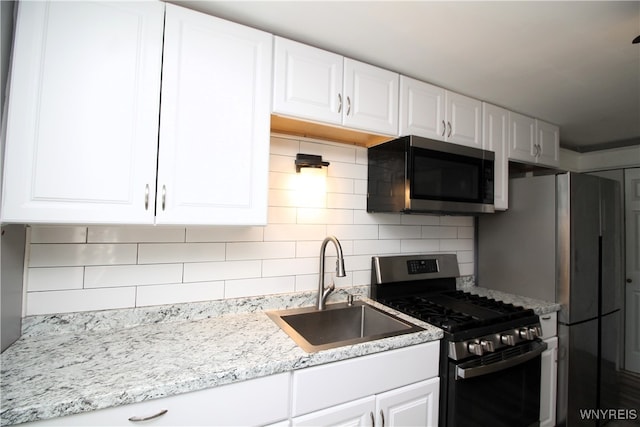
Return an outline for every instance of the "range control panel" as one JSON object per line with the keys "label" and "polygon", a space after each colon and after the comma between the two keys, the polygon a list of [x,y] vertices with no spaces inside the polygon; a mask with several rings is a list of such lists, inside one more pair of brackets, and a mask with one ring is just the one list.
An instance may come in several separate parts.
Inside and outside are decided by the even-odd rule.
{"label": "range control panel", "polygon": [[407,263],[408,270],[408,274],[413,274],[436,273],[439,271],[438,264],[436,259],[419,259],[415,260],[408,260]]}

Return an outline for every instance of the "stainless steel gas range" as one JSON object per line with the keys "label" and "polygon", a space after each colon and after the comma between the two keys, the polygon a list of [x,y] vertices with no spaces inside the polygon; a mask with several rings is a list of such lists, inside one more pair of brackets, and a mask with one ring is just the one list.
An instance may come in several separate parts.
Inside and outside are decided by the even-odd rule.
{"label": "stainless steel gas range", "polygon": [[539,338],[541,332],[539,318],[532,310],[465,292],[456,290],[456,278],[459,274],[456,254],[372,257],[371,299],[439,327],[444,331],[440,359],[440,401],[439,418],[441,427],[500,427],[539,426],[541,354],[547,347]]}

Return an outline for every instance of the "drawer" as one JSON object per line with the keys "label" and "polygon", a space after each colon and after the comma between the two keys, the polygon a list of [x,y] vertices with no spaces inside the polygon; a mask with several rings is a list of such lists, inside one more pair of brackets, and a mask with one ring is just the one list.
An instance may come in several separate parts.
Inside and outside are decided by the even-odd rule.
{"label": "drawer", "polygon": [[546,339],[557,335],[557,312],[552,312],[554,313],[543,314],[539,316],[543,334],[542,339]]}
{"label": "drawer", "polygon": [[438,376],[439,362],[439,341],[417,345],[314,367],[294,372],[292,392],[292,416],[296,416],[361,398],[423,380]]}

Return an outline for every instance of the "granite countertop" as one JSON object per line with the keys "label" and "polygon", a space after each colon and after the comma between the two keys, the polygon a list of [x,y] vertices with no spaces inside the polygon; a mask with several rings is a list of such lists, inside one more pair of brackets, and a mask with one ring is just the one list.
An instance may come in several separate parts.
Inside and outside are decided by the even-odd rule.
{"label": "granite countertop", "polygon": [[[8,425],[62,416],[143,401],[222,385],[441,339],[444,333],[440,329],[397,312],[368,299],[368,286],[348,289],[357,298],[423,327],[424,331],[313,353],[305,353],[266,315],[265,311],[314,305],[315,293],[304,293],[132,309],[27,317],[23,323],[23,336],[1,355],[0,384],[0,426]],[[560,305],[464,284],[461,288],[467,291],[533,309],[539,316],[560,310]],[[340,289],[330,296],[329,303],[346,300],[347,291]]]}
{"label": "granite countertop", "polygon": [[533,309],[536,314],[540,316],[558,311],[561,309],[561,305],[557,303],[548,302],[536,299],[521,296],[481,287],[477,287],[473,287],[465,288],[465,291],[479,295],[484,296],[530,309]]}
{"label": "granite countertop", "polygon": [[[395,312],[368,299],[363,291],[359,298],[422,326],[424,331],[313,353],[305,353],[266,315],[264,311],[312,305],[315,293],[135,309],[32,317],[25,319],[22,337],[1,355],[0,385],[1,389],[0,425],[8,425],[68,415],[183,393],[322,364],[440,339],[444,335],[440,329]],[[346,293],[339,289],[329,302],[346,300]]]}

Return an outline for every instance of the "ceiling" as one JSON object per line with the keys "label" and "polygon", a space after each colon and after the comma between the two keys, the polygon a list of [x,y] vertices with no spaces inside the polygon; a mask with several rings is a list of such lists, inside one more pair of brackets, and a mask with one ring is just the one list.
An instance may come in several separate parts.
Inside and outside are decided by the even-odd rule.
{"label": "ceiling", "polygon": [[640,44],[632,44],[632,40],[640,34],[640,1],[493,1],[248,1],[176,0],[177,4],[341,54],[345,56],[385,68],[488,102],[560,125],[561,146],[580,152],[597,150],[640,143]]}

